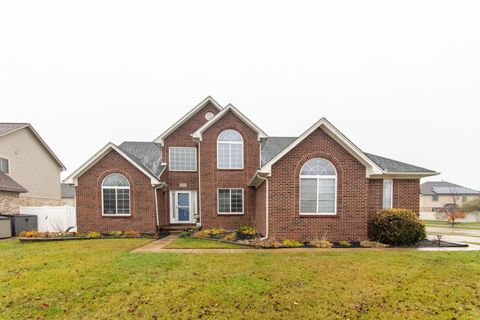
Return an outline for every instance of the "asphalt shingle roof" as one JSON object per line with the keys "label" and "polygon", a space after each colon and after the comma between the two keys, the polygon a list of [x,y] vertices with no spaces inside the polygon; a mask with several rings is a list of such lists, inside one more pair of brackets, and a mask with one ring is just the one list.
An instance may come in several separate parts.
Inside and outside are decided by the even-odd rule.
{"label": "asphalt shingle roof", "polygon": [[162,172],[164,168],[162,165],[162,152],[161,145],[153,142],[124,142],[118,146],[128,156],[135,162],[155,177],[158,178]]}
{"label": "asphalt shingle roof", "polygon": [[0,136],[12,131],[21,127],[27,126],[29,124],[27,123],[0,123]]}
{"label": "asphalt shingle roof", "polygon": [[434,173],[434,171],[420,167],[394,160],[379,156],[367,153],[365,153],[366,155],[386,172],[409,172],[413,173],[424,172],[429,172]]}
{"label": "asphalt shingle roof", "polygon": [[429,181],[421,184],[421,194],[426,195],[442,194],[447,195],[457,194],[458,195],[471,195],[473,194],[480,195],[480,191],[479,191],[461,186],[445,181]]}
{"label": "asphalt shingle roof", "polygon": [[61,185],[61,198],[74,198],[75,196],[75,186],[63,183]]}
{"label": "asphalt shingle roof", "polygon": [[8,175],[1,171],[0,172],[0,190],[5,191],[20,193],[24,193],[28,192],[26,189],[14,180]]}
{"label": "asphalt shingle roof", "polygon": [[[429,172],[434,173],[434,171],[398,161],[375,155],[367,153],[365,153],[368,157],[387,173],[390,172],[410,173]],[[261,148],[262,166],[266,164],[287,147],[294,141],[296,140],[296,137],[268,137],[263,143]]]}
{"label": "asphalt shingle roof", "polygon": [[278,154],[291,144],[297,137],[269,137],[262,143],[261,150],[261,162],[263,166],[271,160]]}

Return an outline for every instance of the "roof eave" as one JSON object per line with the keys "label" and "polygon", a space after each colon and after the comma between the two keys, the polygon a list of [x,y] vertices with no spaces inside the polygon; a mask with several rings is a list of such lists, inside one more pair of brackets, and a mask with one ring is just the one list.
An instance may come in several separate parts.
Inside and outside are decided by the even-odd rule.
{"label": "roof eave", "polygon": [[429,171],[425,172],[389,172],[387,171],[382,174],[374,174],[369,177],[372,179],[383,179],[387,178],[408,179],[419,179],[438,175],[441,173],[439,172],[433,172]]}

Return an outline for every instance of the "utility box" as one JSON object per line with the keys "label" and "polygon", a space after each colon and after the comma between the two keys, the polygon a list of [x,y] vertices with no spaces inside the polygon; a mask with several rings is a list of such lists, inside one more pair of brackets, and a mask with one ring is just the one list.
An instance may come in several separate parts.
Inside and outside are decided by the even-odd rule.
{"label": "utility box", "polygon": [[12,236],[11,227],[11,222],[10,218],[6,217],[0,216],[0,239],[6,238],[10,238]]}
{"label": "utility box", "polygon": [[1,215],[10,219],[11,225],[11,232],[13,236],[17,236],[23,231],[37,231],[38,225],[37,216],[33,215],[30,215],[20,214],[18,215]]}

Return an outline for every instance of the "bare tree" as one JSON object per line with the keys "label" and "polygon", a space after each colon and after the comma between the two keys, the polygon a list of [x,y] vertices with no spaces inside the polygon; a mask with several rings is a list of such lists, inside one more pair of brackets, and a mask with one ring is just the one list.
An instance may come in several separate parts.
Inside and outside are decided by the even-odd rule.
{"label": "bare tree", "polygon": [[449,203],[445,204],[441,211],[443,213],[444,217],[447,221],[451,223],[451,228],[455,227],[455,222],[457,219],[461,219],[466,217],[466,213],[459,209],[459,208],[457,204],[457,187],[451,186],[448,188],[450,189],[450,193],[452,196],[453,203]]}

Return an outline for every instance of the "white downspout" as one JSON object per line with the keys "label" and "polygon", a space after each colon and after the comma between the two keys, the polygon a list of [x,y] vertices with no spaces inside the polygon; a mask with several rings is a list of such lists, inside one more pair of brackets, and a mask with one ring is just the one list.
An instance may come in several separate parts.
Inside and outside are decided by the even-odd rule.
{"label": "white downspout", "polygon": [[202,226],[202,215],[201,211],[202,206],[201,197],[201,160],[200,162],[201,146],[200,141],[194,139],[194,141],[198,143],[198,147],[197,158],[198,156],[197,163],[198,183],[198,195],[197,193],[198,200],[197,209],[199,217],[199,221],[197,225],[200,227]]}
{"label": "white downspout", "polygon": [[157,190],[158,190],[164,187],[164,184],[159,185],[161,186],[154,186],[154,192],[155,206],[156,218],[157,232],[160,232],[160,225],[159,216],[158,203]]}
{"label": "white downspout", "polygon": [[257,175],[260,179],[265,181],[266,185],[266,200],[265,204],[266,206],[265,210],[266,218],[266,229],[265,236],[261,238],[261,240],[265,240],[268,239],[269,235],[269,183],[268,178],[262,177],[259,175]]}

